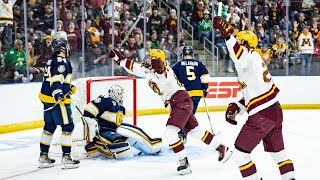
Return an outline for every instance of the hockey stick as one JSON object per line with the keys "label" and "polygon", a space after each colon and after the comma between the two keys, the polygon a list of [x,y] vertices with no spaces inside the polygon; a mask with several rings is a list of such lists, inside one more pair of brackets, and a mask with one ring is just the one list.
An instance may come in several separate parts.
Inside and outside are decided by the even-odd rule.
{"label": "hockey stick", "polygon": [[[90,137],[86,134],[90,134],[87,132],[89,132],[89,128],[88,124],[83,115],[78,106],[75,106],[76,108],[79,112],[81,116],[82,123],[84,127],[84,139],[88,141],[90,140]],[[117,159],[117,157],[116,153],[111,151],[107,145],[101,138],[97,130],[96,133],[96,137],[103,143],[105,148],[108,152],[109,153],[111,153],[113,158],[116,159]]]}
{"label": "hockey stick", "polygon": [[[61,102],[60,98],[53,106],[43,110],[45,112],[51,110]],[[64,96],[65,97],[71,93],[71,90],[67,92]]]}
{"label": "hockey stick", "polygon": [[202,96],[205,106],[207,115],[209,122],[211,130],[211,133],[215,135],[218,135],[222,132],[219,131],[216,133],[213,132],[213,129],[211,119],[209,115],[209,113],[205,98],[205,97]]}

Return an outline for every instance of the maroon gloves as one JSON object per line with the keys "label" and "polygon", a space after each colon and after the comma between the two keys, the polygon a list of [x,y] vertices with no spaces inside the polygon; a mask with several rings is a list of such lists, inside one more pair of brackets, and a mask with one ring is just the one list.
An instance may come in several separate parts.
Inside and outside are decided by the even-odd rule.
{"label": "maroon gloves", "polygon": [[157,74],[160,74],[164,73],[166,67],[165,66],[164,62],[160,59],[152,59],[151,61],[151,65],[152,69],[154,69]]}
{"label": "maroon gloves", "polygon": [[235,119],[236,115],[240,112],[240,110],[239,106],[235,103],[230,103],[228,106],[227,110],[226,111],[225,117],[227,122],[228,122],[233,125],[237,125],[237,121]]}
{"label": "maroon gloves", "polygon": [[125,59],[125,56],[122,54],[116,49],[112,49],[110,53],[109,54],[109,58],[113,59],[113,60],[119,64],[120,64],[121,61]]}
{"label": "maroon gloves", "polygon": [[213,22],[213,27],[214,29],[218,29],[221,33],[221,36],[224,38],[228,37],[233,34],[234,28],[228,23],[229,22],[222,17],[220,16],[215,16]]}

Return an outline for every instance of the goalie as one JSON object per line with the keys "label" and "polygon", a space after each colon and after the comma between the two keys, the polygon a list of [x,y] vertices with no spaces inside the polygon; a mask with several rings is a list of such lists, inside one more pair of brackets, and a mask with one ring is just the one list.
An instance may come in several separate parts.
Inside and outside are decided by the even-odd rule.
{"label": "goalie", "polygon": [[85,120],[88,124],[89,130],[87,139],[91,141],[84,147],[90,157],[94,157],[100,155],[110,158],[127,158],[135,156],[133,155],[143,153],[149,155],[157,154],[161,151],[162,145],[162,138],[152,138],[140,128],[136,126],[124,123],[123,122],[123,118],[126,113],[125,108],[122,104],[124,91],[122,87],[118,85],[112,85],[108,91],[108,96],[102,95],[87,104],[84,109],[84,116]]}

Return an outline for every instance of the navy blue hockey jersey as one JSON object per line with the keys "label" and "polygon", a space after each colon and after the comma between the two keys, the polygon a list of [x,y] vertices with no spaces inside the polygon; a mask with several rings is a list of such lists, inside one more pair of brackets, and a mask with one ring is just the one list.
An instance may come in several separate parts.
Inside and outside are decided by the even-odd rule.
{"label": "navy blue hockey jersey", "polygon": [[[56,103],[56,99],[55,101],[53,94],[55,94],[61,92],[65,95],[68,94],[71,88],[72,74],[72,67],[70,61],[69,61],[64,57],[56,56],[54,56],[50,59],[49,59],[46,65],[40,94],[39,95],[40,100],[45,103]],[[69,104],[71,103],[71,99],[69,95],[67,95],[65,100],[64,102],[65,104]]]}
{"label": "navy blue hockey jersey", "polygon": [[125,109],[121,104],[120,106],[117,102],[105,95],[100,95],[100,96],[86,105],[84,109],[84,116],[97,119],[100,128],[105,129],[114,130],[119,126],[121,125],[123,117],[125,114]]}
{"label": "navy blue hockey jersey", "polygon": [[191,97],[196,96],[204,96],[203,91],[206,91],[208,87],[208,84],[210,76],[209,77],[208,71],[204,65],[200,61],[193,59],[184,59],[177,63],[172,68],[178,79],[184,86],[188,92]]}

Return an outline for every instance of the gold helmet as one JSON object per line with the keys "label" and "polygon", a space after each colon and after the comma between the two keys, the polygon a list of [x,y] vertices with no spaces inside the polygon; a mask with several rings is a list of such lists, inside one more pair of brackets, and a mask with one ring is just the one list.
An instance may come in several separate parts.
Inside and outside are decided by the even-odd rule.
{"label": "gold helmet", "polygon": [[258,44],[258,38],[255,33],[251,32],[253,31],[243,30],[245,31],[240,31],[236,36],[236,37],[241,43],[241,45],[246,45],[246,44],[251,48],[255,48]]}
{"label": "gold helmet", "polygon": [[166,59],[165,55],[164,51],[163,51],[159,49],[152,49],[148,52],[148,56],[151,58],[154,57],[158,59],[162,59],[160,60],[163,61],[165,64],[165,57]]}

